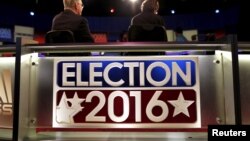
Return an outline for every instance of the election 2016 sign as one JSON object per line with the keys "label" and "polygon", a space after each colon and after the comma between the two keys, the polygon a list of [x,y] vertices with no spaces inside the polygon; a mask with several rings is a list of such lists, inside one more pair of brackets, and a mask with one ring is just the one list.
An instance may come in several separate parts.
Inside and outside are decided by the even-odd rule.
{"label": "election 2016 sign", "polygon": [[198,59],[195,57],[166,57],[123,57],[119,58],[115,57],[102,57],[90,58],[86,57],[78,58],[55,58],[54,63],[53,118],[53,127],[75,128],[94,129],[150,129],[183,128],[200,127],[200,104]]}

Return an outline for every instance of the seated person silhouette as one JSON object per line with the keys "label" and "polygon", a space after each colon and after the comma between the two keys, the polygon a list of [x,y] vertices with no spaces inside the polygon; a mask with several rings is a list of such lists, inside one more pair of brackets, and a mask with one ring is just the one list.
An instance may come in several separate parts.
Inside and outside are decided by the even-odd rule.
{"label": "seated person silhouette", "polygon": [[[84,6],[82,2],[82,0],[63,0],[64,8],[64,10],[58,14],[53,18],[52,27],[51,31],[55,31],[55,32],[59,31],[60,32],[63,30],[69,30],[73,33],[74,37],[74,40],[65,40],[62,38],[66,35],[60,35],[62,36],[60,40],[56,40],[59,42],[57,43],[70,42],[81,43],[85,42],[92,43],[94,42],[93,36],[92,38],[89,28],[87,19],[81,16]],[[82,55],[87,54],[85,55],[90,55],[90,53],[83,53],[85,54],[80,54]],[[64,34],[66,34],[65,31]]]}
{"label": "seated person silhouette", "polygon": [[[166,32],[164,19],[160,16],[158,14],[159,6],[159,2],[156,0],[144,0],[141,5],[141,13],[138,14],[133,17],[131,21],[131,24],[128,31],[128,41],[133,42],[166,42],[167,40],[167,36]],[[165,52],[128,52],[123,54],[128,55],[134,55],[132,56],[139,55],[165,55]]]}

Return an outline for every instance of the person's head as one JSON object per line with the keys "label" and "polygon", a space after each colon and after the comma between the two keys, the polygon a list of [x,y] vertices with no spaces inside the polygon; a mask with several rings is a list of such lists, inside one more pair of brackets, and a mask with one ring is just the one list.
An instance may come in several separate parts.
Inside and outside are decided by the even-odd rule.
{"label": "person's head", "polygon": [[158,13],[159,8],[159,4],[158,0],[144,0],[141,5],[141,11],[143,12],[147,11],[152,12],[156,14]]}
{"label": "person's head", "polygon": [[84,6],[82,0],[63,0],[64,8],[65,9],[70,9],[75,13],[79,15],[83,14],[82,13],[83,8]]}

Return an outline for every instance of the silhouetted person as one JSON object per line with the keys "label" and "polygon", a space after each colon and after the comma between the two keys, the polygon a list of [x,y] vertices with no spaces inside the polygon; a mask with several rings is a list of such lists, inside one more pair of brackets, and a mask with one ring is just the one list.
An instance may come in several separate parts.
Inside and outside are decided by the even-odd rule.
{"label": "silhouetted person", "polygon": [[82,0],[63,0],[64,9],[65,10],[60,13],[56,15],[53,19],[52,28],[52,30],[70,30],[74,33],[75,41],[78,42],[94,42],[94,40],[90,32],[88,23],[87,19],[81,16],[84,6],[82,2]]}
{"label": "silhouetted person", "polygon": [[159,7],[159,3],[158,0],[144,0],[141,5],[141,13],[138,14],[133,17],[131,21],[131,25],[138,25],[147,24],[158,25],[165,26],[165,24],[164,19],[160,16],[158,14]]}
{"label": "silhouetted person", "polygon": [[[159,7],[159,3],[158,0],[144,0],[141,5],[141,12],[133,17],[131,20],[131,24],[129,28],[128,39],[128,41],[137,42],[160,42],[167,41],[167,37],[166,32],[164,19],[160,16],[158,14]],[[165,52],[127,52],[129,53],[125,53],[125,55],[131,55],[135,56],[140,55],[165,55]]]}

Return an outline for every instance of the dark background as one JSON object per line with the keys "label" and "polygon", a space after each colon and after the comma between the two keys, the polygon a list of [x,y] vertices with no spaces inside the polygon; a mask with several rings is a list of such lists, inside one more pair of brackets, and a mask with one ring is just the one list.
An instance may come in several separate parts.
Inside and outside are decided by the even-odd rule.
{"label": "dark background", "polygon": [[[160,8],[159,15],[162,15],[166,19],[167,28],[174,28],[179,25],[187,29],[195,28],[202,32],[210,32],[211,30],[224,29],[234,34],[238,34],[238,39],[244,41],[250,41],[250,36],[248,36],[250,31],[249,27],[250,23],[248,17],[250,9],[246,1],[242,0],[159,0],[160,4]],[[53,16],[63,10],[62,0],[0,0],[0,25],[5,25],[10,26],[15,25],[34,26],[36,31],[46,32],[46,31],[50,30],[51,22]],[[90,22],[90,27],[91,31],[96,32],[102,31],[113,32],[109,35],[115,34],[117,36],[118,33],[127,28],[130,18],[139,12],[140,12],[140,4],[142,0],[140,0],[136,3],[132,3],[128,0],[83,0],[84,5],[83,16],[87,17]],[[214,12],[218,7],[221,11],[221,15],[215,15]],[[173,16],[170,11],[176,9],[176,12]],[[35,16],[30,16],[30,11],[34,11]],[[116,11],[113,13],[109,12],[112,7]]]}
{"label": "dark background", "polygon": [[[177,14],[194,13],[214,10],[217,8],[225,9],[233,6],[238,5],[240,0],[159,0],[160,4],[160,11],[159,11],[161,15],[169,15],[171,9],[175,9],[178,11]],[[142,0],[137,0],[139,2],[133,3],[128,0],[83,0],[85,7],[82,15],[91,16],[130,16],[137,12],[139,7]],[[62,0],[0,0],[0,4],[15,6],[25,10],[32,10],[39,13],[55,14],[62,10],[63,8]],[[115,8],[115,13],[110,13],[111,8]]]}

